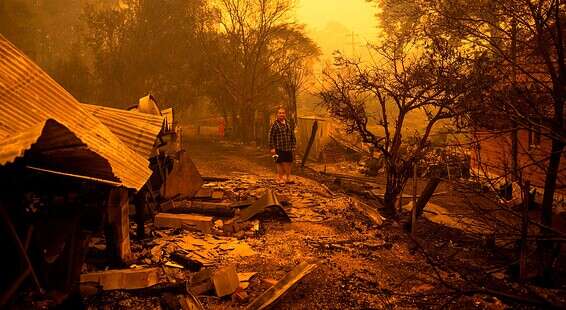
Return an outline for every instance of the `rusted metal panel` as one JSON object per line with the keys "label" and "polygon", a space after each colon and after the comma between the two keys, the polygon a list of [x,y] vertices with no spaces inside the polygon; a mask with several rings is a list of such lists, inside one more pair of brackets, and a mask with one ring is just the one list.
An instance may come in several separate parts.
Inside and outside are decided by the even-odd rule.
{"label": "rusted metal panel", "polygon": [[81,104],[82,107],[96,117],[130,148],[146,158],[149,158],[153,153],[155,143],[158,136],[164,127],[164,117],[131,111],[88,104]]}
{"label": "rusted metal panel", "polygon": [[[62,159],[58,171],[112,180],[117,179],[126,187],[140,189],[149,177],[151,173],[148,160],[132,150],[95,117],[81,107],[77,100],[5,38],[0,35],[0,135],[0,150],[4,151],[6,137],[16,138],[10,144],[14,149],[10,152],[5,152],[0,161],[0,166],[9,163],[29,149],[33,137],[38,138],[37,133],[41,125],[52,119],[72,133],[80,144],[74,145],[61,140],[55,135],[46,135],[45,139],[50,138],[63,145],[58,149],[52,149],[51,159]],[[93,156],[89,152],[99,155],[101,160],[95,164],[89,161]],[[50,146],[52,141],[46,140],[45,145]],[[75,161],[75,154],[81,155]]]}

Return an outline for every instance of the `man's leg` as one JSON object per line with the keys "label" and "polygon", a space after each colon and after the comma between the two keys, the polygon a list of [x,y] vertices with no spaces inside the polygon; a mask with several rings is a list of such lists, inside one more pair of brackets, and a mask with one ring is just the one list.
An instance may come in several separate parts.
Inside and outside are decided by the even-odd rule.
{"label": "man's leg", "polygon": [[277,181],[280,182],[284,181],[284,172],[285,174],[283,163],[276,163],[277,173]]}
{"label": "man's leg", "polygon": [[293,164],[289,162],[285,162],[284,164],[285,176],[285,181],[289,182],[290,180],[291,168],[291,164]]}

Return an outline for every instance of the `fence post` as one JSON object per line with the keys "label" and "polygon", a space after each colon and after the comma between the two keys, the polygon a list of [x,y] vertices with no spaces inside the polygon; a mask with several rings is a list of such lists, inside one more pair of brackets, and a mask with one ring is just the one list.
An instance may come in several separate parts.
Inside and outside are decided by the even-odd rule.
{"label": "fence post", "polygon": [[307,147],[304,154],[301,164],[301,168],[304,168],[305,164],[311,149],[312,145],[314,142],[318,128],[318,122],[319,121],[315,120],[312,127],[311,135],[308,142]]}
{"label": "fence post", "polygon": [[413,169],[413,194],[412,201],[411,222],[411,235],[414,237],[416,229],[417,207],[417,177],[417,163],[415,163]]}

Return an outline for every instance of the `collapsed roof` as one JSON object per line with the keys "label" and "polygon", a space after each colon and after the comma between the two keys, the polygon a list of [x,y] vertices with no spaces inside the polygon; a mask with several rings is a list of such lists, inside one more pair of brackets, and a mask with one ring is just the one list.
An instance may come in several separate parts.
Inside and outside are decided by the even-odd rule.
{"label": "collapsed roof", "polygon": [[[140,144],[130,140],[123,141],[96,117],[61,86],[4,37],[0,34],[0,167],[18,161],[29,166],[35,166],[59,172],[104,180],[138,190],[143,186],[151,174],[147,157],[137,153],[128,146],[136,147]],[[146,141],[145,137],[137,141]],[[140,153],[146,153],[145,147]]]}
{"label": "collapsed roof", "polygon": [[113,108],[95,105],[85,104],[81,104],[82,108],[89,112],[98,119],[106,126],[130,148],[147,159],[153,155],[156,138],[164,127],[165,118],[160,116]]}

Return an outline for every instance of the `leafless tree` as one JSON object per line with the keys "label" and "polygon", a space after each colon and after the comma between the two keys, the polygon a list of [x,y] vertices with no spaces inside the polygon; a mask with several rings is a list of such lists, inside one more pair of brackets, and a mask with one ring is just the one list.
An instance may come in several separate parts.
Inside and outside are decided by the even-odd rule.
{"label": "leafless tree", "polygon": [[[371,143],[380,153],[385,163],[387,180],[384,198],[384,205],[395,212],[395,204],[407,181],[415,164],[430,150],[430,134],[444,120],[449,120],[466,113],[466,102],[473,96],[477,96],[478,85],[485,82],[481,77],[482,70],[480,66],[467,60],[467,57],[451,47],[450,42],[436,38],[425,41],[408,31],[389,36],[381,45],[372,47],[378,59],[374,65],[364,65],[339,55],[336,59],[335,70],[326,72],[324,88],[320,93],[323,103],[333,115],[345,123],[349,132],[357,132],[366,143]],[[403,137],[406,121],[420,112],[426,115],[426,126],[422,132],[416,132],[410,137]],[[368,127],[371,117],[375,116],[382,133],[372,132]]]}
{"label": "leafless tree", "polygon": [[241,138],[245,141],[252,140],[258,135],[255,131],[255,127],[249,125],[256,123],[257,114],[264,114],[276,104],[281,102],[281,87],[285,74],[290,72],[291,67],[298,64],[304,57],[286,57],[290,55],[299,55],[290,51],[298,51],[309,46],[301,46],[307,41],[312,43],[291,19],[292,10],[294,3],[288,0],[256,0],[252,1],[234,0],[221,0],[219,9],[220,15],[219,22],[221,26],[220,33],[224,38],[218,48],[215,58],[214,72],[221,80],[227,94],[231,95],[232,101],[236,106],[232,109],[234,113],[235,126]]}

